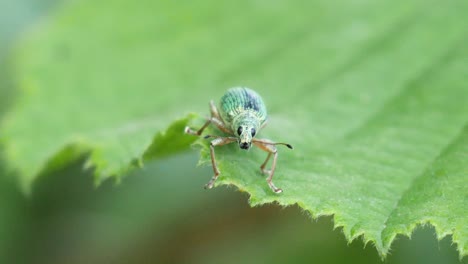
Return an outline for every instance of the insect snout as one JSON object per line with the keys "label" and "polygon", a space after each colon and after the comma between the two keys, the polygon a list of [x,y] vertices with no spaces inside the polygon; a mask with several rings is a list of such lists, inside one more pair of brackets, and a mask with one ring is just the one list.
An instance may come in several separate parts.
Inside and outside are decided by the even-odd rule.
{"label": "insect snout", "polygon": [[239,145],[241,149],[249,150],[248,149],[250,148],[251,144],[252,143],[244,142],[240,142]]}

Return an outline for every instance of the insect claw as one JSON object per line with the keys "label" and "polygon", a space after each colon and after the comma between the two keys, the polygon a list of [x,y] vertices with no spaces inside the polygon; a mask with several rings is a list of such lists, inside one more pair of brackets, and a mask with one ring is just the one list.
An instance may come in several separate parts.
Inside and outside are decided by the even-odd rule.
{"label": "insect claw", "polygon": [[268,184],[270,188],[274,193],[279,194],[283,192],[283,190],[282,189],[277,187],[270,181],[269,183],[268,181]]}
{"label": "insect claw", "polygon": [[197,131],[192,130],[189,126],[186,126],[184,129],[184,133],[187,134],[194,135],[198,136],[199,135]]}
{"label": "insect claw", "polygon": [[214,185],[214,181],[212,178],[204,187],[204,189],[212,189]]}

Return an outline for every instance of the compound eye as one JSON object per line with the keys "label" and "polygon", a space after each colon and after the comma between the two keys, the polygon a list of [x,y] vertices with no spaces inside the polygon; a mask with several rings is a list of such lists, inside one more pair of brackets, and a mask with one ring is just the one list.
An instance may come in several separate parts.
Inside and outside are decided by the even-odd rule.
{"label": "compound eye", "polygon": [[241,135],[243,130],[242,126],[239,126],[237,130],[237,132],[239,136]]}
{"label": "compound eye", "polygon": [[256,133],[256,131],[253,127],[251,130],[251,134],[253,138],[254,137]]}

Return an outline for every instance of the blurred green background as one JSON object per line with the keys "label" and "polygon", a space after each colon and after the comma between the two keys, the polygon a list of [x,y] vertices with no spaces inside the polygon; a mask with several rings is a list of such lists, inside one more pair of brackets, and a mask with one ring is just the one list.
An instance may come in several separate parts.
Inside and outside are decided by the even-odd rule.
{"label": "blurred green background", "polygon": [[[0,263],[382,263],[373,245],[364,245],[360,239],[348,244],[339,229],[333,230],[333,217],[324,217],[314,221],[297,207],[283,208],[273,205],[250,209],[247,203],[248,196],[231,188],[220,187],[210,191],[204,191],[202,187],[211,175],[211,168],[194,168],[198,158],[196,151],[192,151],[147,164],[144,169],[134,172],[118,186],[109,180],[97,189],[93,187],[92,171],[83,171],[83,160],[35,182],[31,196],[25,197],[19,190],[15,176],[0,160]],[[4,115],[14,98],[15,86],[8,76],[9,66],[8,55],[25,32],[35,27],[58,5],[63,4],[57,0],[26,0],[4,1],[0,2],[0,118]],[[385,263],[461,263],[449,236],[438,242],[432,227],[421,227],[416,230],[412,238],[400,237],[393,246],[393,250]]]}

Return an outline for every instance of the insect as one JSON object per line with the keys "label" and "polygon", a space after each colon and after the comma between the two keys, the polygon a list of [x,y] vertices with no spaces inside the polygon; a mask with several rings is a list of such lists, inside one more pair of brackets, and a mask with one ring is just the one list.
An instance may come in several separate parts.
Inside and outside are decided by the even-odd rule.
{"label": "insect", "polygon": [[[185,133],[200,136],[205,128],[212,123],[220,130],[230,136],[221,136],[207,135],[203,138],[213,138],[210,144],[210,153],[214,175],[211,179],[205,186],[206,189],[211,189],[219,176],[220,172],[216,164],[214,147],[237,142],[240,148],[244,150],[249,150],[252,144],[268,153],[266,159],[260,167],[262,173],[268,175],[267,182],[271,190],[275,193],[281,193],[282,189],[278,188],[273,184],[272,180],[275,170],[278,154],[276,145],[284,145],[292,150],[292,145],[285,143],[277,143],[267,139],[256,139],[255,137],[258,133],[267,123],[267,112],[265,104],[259,94],[249,88],[237,87],[226,90],[228,91],[220,99],[219,110],[211,99],[210,103],[210,108],[211,116],[199,130],[195,131],[188,127],[185,128]],[[274,157],[270,171],[265,168],[272,155]]]}

